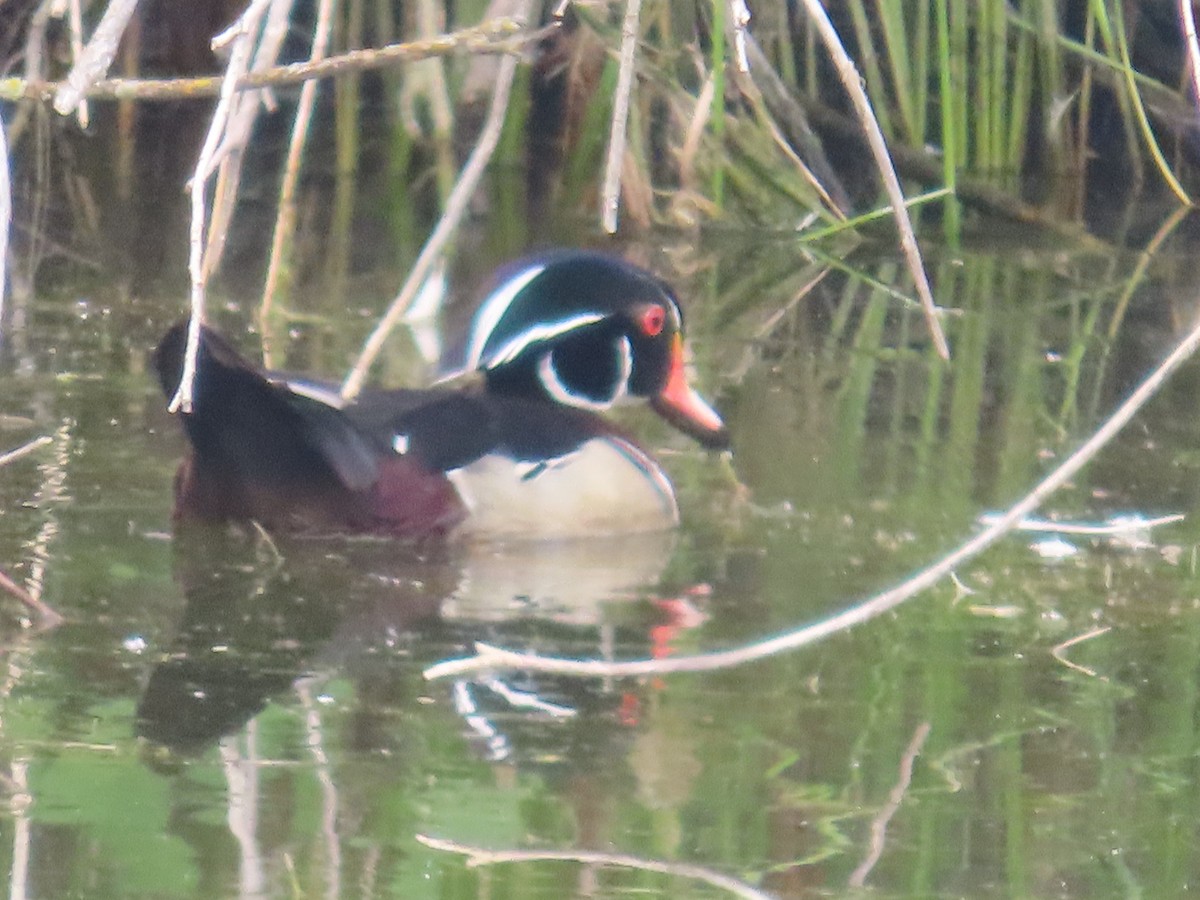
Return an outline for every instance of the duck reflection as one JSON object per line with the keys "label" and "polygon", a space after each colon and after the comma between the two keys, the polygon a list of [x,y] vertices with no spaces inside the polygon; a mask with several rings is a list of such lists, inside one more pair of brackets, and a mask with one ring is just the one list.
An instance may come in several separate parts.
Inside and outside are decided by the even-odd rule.
{"label": "duck reflection", "polygon": [[[172,645],[152,672],[136,712],[138,735],[176,754],[195,755],[238,730],[301,677],[334,671],[361,684],[414,684],[411,678],[396,678],[396,664],[417,670],[438,659],[465,652],[478,640],[555,655],[596,656],[652,653],[651,641],[660,642],[664,614],[660,605],[639,602],[659,581],[674,550],[674,533],[580,542],[411,547],[369,539],[292,539],[276,544],[266,538],[198,525],[176,534],[176,577],[187,602]],[[472,745],[487,759],[547,758],[579,749],[547,746],[546,722],[613,711],[612,724],[629,721],[630,699],[595,681],[516,674],[457,681],[448,694]],[[592,727],[569,731],[595,735]]]}

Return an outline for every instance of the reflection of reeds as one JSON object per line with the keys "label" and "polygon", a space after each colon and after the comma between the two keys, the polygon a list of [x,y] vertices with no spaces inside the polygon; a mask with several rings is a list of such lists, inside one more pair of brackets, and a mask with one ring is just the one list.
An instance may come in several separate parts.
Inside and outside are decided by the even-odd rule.
{"label": "reflection of reeds", "polygon": [[[963,238],[965,204],[1059,228],[1080,218],[1090,155],[1124,153],[1133,185],[1146,157],[1181,200],[1186,200],[1186,153],[1171,161],[1171,142],[1179,142],[1192,107],[1184,93],[1139,70],[1134,34],[1103,0],[1088,2],[1070,33],[1053,4],[917,0],[873,6],[860,0],[845,4],[827,28],[820,3],[800,4],[790,11],[763,8],[747,24],[745,3],[658,7],[644,15],[636,1],[609,7],[571,6],[557,28],[541,33],[535,71],[518,75],[519,90],[559,95],[558,110],[530,109],[524,92],[510,110],[502,155],[510,162],[553,142],[555,160],[530,166],[552,186],[529,187],[570,201],[598,199],[604,227],[613,231],[619,204],[630,226],[722,216],[776,226],[849,210],[845,166],[831,166],[810,120],[837,134],[837,112],[846,102],[827,62],[844,42],[857,69],[842,81],[853,97],[861,73],[867,98],[847,125],[852,134],[876,119],[887,146],[875,148],[880,172],[892,158],[904,179],[948,191],[935,204],[945,236],[953,243]],[[377,179],[364,154],[361,71],[423,56],[532,49],[531,42],[514,39],[513,4],[499,1],[455,11],[482,24],[440,34],[442,6],[427,0],[402,22],[388,3],[349,0],[336,15],[318,15],[313,44],[331,40],[332,59],[270,69],[270,26],[254,36],[257,57],[238,90],[336,74],[330,132],[335,153],[331,201],[311,226],[325,231],[324,272],[339,282],[350,268],[358,213]],[[438,204],[447,201],[455,169],[449,130],[469,131],[472,117],[461,115],[477,88],[440,60],[385,79],[388,102],[398,95],[403,114],[389,113],[381,127],[391,135],[386,213],[400,246],[395,257],[411,256],[417,229],[419,184],[432,176]],[[108,2],[99,27],[82,51],[76,36],[76,65],[63,83],[56,85],[45,45],[54,4],[32,3],[25,25],[25,77],[0,81],[0,97],[50,99],[64,113],[86,98],[198,97],[219,91],[221,77],[145,81],[103,78],[131,3]],[[511,187],[493,193],[505,223],[526,216]],[[1057,182],[1038,207],[1024,201],[1028,184]],[[9,135],[24,138],[31,104],[21,104]],[[221,246],[223,214],[214,212],[209,266]],[[262,0],[277,24],[292,4]],[[1097,111],[1120,123],[1110,134],[1098,134]],[[233,198],[237,154],[222,165]],[[402,42],[384,49],[354,50],[364,42]],[[277,284],[281,270],[277,245],[270,283]],[[912,265],[918,295],[923,295],[921,268]],[[287,167],[293,185],[299,172],[294,154]],[[232,199],[220,199],[213,210],[231,210]],[[900,216],[897,184],[890,199]]]}

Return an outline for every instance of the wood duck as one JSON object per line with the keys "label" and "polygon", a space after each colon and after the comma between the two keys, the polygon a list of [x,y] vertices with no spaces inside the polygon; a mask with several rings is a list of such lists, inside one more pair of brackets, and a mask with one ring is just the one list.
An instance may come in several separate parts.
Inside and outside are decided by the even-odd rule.
{"label": "wood duck", "polygon": [[[473,375],[474,386],[370,391],[346,402],[332,385],[263,372],[243,358],[224,338],[206,327],[202,331],[192,412],[179,415],[190,447],[175,480],[175,521],[256,521],[269,528],[326,532],[365,532],[410,539],[453,535],[484,539],[546,539],[661,530],[678,524],[678,512],[671,483],[657,461],[599,413],[626,398],[644,398],[665,419],[712,450],[726,448],[729,436],[720,417],[688,383],[685,375],[682,312],[670,288],[652,275],[622,260],[593,252],[559,251],[525,259],[503,269],[483,299],[468,335],[462,374]],[[187,325],[171,327],[154,353],[154,364],[166,396],[175,394],[182,371]]]}

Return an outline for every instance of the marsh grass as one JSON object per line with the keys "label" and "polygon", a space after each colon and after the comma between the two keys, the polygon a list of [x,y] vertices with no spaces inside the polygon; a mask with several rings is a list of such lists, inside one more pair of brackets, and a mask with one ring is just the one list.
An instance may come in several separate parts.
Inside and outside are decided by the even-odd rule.
{"label": "marsh grass", "polygon": [[[1068,8],[1035,0],[900,0],[891,4],[852,0],[834,8],[834,24],[857,66],[909,198],[926,197],[918,211],[922,236],[960,247],[981,217],[1001,211],[1057,232],[1084,237],[1089,219],[1085,198],[1099,158],[1125,191],[1163,186],[1184,203],[1194,171],[1184,139],[1192,102],[1137,43],[1144,27],[1136,14],[1113,2],[1089,0]],[[761,9],[742,36],[726,3],[654,3],[643,8],[622,168],[621,223],[627,237],[649,227],[754,226],[820,244],[835,230],[859,231],[883,199],[847,102],[802,7]],[[389,259],[415,260],[432,217],[442,208],[479,124],[479,60],[468,54],[373,72],[341,75],[325,88],[313,133],[333,150],[316,156],[334,168],[332,180],[308,162],[297,202],[308,211],[283,269],[292,285],[319,273],[332,294],[363,261],[362,223],[383,222]],[[497,220],[504,246],[545,242],[566,221],[586,220],[597,207],[610,132],[624,4],[568,6],[563,23],[527,47],[494,165],[496,172],[523,169],[528,183],[497,178],[473,207],[477,215]],[[447,8],[427,1],[409,9],[381,0],[350,0],[337,14],[330,52],[410,40],[510,13],[509,3],[472,1]],[[48,177],[36,132],[19,127],[38,101],[25,100],[12,118],[17,196],[49,192],[55,183],[87,184]],[[31,4],[23,26],[28,46],[55,40],[42,4]],[[762,65],[743,72],[735,50],[743,36]],[[121,158],[132,158],[127,144],[141,140],[136,128],[112,132]],[[849,198],[849,223],[837,226],[827,198]],[[41,54],[31,80],[60,77],[50,56]],[[254,138],[270,141],[270,122]],[[275,173],[260,170],[251,177],[272,180]],[[285,116],[291,95],[279,94]],[[317,260],[302,252],[320,246]],[[283,323],[294,312],[282,303]]]}

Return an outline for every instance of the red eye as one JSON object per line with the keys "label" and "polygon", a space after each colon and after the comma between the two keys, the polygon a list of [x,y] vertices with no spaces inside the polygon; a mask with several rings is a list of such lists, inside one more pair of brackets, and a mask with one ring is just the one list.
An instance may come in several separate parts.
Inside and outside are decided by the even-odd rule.
{"label": "red eye", "polygon": [[647,308],[641,313],[639,322],[642,333],[649,337],[656,337],[661,333],[664,327],[666,315],[664,309],[660,306],[655,305]]}

